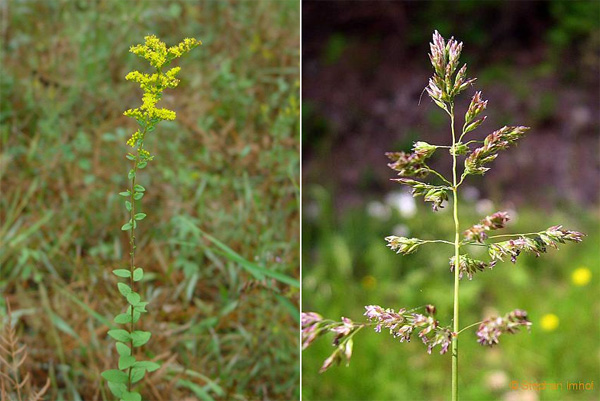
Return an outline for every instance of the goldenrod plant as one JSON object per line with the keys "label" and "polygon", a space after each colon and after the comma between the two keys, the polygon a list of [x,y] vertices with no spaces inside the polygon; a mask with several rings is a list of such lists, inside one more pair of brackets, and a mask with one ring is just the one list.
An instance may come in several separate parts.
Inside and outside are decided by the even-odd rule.
{"label": "goldenrod plant", "polygon": [[[365,306],[367,322],[357,323],[343,316],[341,321],[326,320],[316,312],[302,313],[302,335],[303,349],[328,332],[336,333],[333,342],[335,350],[322,366],[321,373],[343,360],[350,361],[353,348],[353,336],[364,327],[373,326],[376,332],[386,329],[401,342],[409,342],[416,331],[430,354],[435,346],[439,346],[441,355],[451,349],[452,377],[451,400],[458,401],[458,351],[459,337],[465,334],[467,329],[477,326],[476,337],[480,345],[495,346],[502,334],[513,334],[524,328],[530,329],[531,324],[524,310],[516,309],[501,316],[495,316],[463,327],[459,326],[459,282],[465,275],[470,281],[477,272],[492,268],[507,257],[514,263],[523,251],[538,256],[550,247],[557,248],[560,243],[582,241],[583,234],[555,225],[542,231],[520,234],[489,235],[490,232],[504,228],[510,217],[508,213],[500,211],[486,217],[466,230],[461,228],[458,199],[460,186],[470,175],[483,175],[501,151],[515,144],[530,128],[522,126],[505,126],[489,134],[483,140],[475,138],[466,141],[465,137],[475,131],[487,118],[481,115],[487,106],[487,101],[482,100],[480,91],[474,93],[464,116],[464,121],[459,136],[456,127],[455,98],[472,85],[475,79],[467,79],[466,64],[459,69],[459,59],[463,45],[452,38],[447,41],[436,31],[433,35],[429,57],[435,71],[426,89],[429,96],[449,117],[451,145],[435,145],[420,141],[415,143],[411,153],[399,152],[386,153],[392,162],[388,165],[400,176],[394,180],[411,188],[414,196],[423,196],[424,201],[432,203],[435,212],[451,200],[453,215],[454,236],[449,239],[424,239],[389,236],[385,238],[390,249],[402,255],[412,254],[425,244],[442,244],[450,247],[452,251],[449,262],[454,281],[453,302],[453,316],[444,325],[434,318],[436,308],[432,305],[411,309],[402,308],[398,310],[372,305]],[[452,177],[447,177],[427,165],[427,159],[444,148],[449,152],[452,162]],[[480,260],[469,256],[468,249],[473,246],[485,247],[490,260]],[[431,182],[420,181],[412,178],[424,179],[429,176],[434,178]],[[464,158],[462,173],[459,169],[459,158]],[[416,313],[420,309],[424,309],[424,313]]]}
{"label": "goldenrod plant", "polygon": [[141,210],[140,202],[146,191],[145,187],[136,182],[136,177],[139,170],[146,168],[153,157],[144,147],[144,141],[147,134],[154,131],[159,122],[166,120],[174,120],[177,114],[170,109],[156,107],[162,96],[163,91],[168,88],[174,88],[180,83],[176,77],[181,68],[175,67],[165,70],[171,62],[201,44],[199,40],[187,38],[176,46],[168,47],[154,35],[145,36],[145,44],[139,44],[131,47],[130,52],[146,59],[154,70],[150,73],[133,71],[126,75],[127,80],[137,82],[143,91],[142,105],[137,108],[125,111],[124,115],[134,118],[139,126],[126,143],[134,149],[125,156],[133,164],[128,173],[129,189],[118,194],[125,198],[124,205],[129,214],[129,219],[120,229],[129,233],[130,252],[129,267],[113,270],[114,275],[127,281],[118,283],[118,290],[125,299],[127,304],[126,310],[115,317],[113,322],[125,326],[125,329],[113,329],[108,331],[108,335],[116,340],[116,350],[119,356],[118,369],[105,370],[102,375],[107,381],[111,392],[122,401],[138,401],[142,399],[141,394],[133,389],[133,385],[141,380],[147,372],[155,371],[161,366],[155,362],[136,359],[139,352],[134,351],[148,342],[151,336],[151,332],[135,329],[135,325],[146,310],[148,303],[142,299],[137,283],[141,281],[144,275],[143,267],[136,266],[135,257],[137,249],[135,232],[138,222],[146,218],[147,214]]}

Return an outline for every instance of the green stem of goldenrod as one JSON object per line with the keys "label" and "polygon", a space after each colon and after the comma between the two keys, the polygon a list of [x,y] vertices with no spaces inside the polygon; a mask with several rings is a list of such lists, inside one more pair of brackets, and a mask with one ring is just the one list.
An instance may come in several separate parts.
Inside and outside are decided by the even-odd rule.
{"label": "green stem of goldenrod", "polygon": [[[133,169],[134,173],[132,180],[131,178],[130,197],[131,207],[130,216],[131,220],[130,241],[130,286],[132,291],[134,291],[134,283],[133,274],[135,267],[135,248],[136,250],[135,241],[135,198],[134,200],[136,178],[140,156],[140,147],[138,147]],[[132,369],[134,368],[130,366],[128,374],[128,391],[131,391],[132,380]],[[131,306],[131,312],[130,333],[133,333],[134,329],[134,308]],[[133,354],[133,338],[130,342],[131,353]]]}
{"label": "green stem of goldenrod", "polygon": [[[459,333],[459,266],[460,234],[458,212],[458,193],[457,170],[457,156],[453,151],[453,164],[452,168],[453,178],[453,185],[452,189],[453,195],[453,214],[455,229],[455,235],[454,246],[455,250],[454,287],[454,303],[453,326],[453,333]],[[455,334],[452,341],[452,401],[458,401],[458,335]],[[455,127],[454,120],[454,105],[452,102],[450,106],[451,130],[452,134],[452,146],[454,147],[456,143]]]}
{"label": "green stem of goldenrod", "polygon": [[[135,217],[135,202],[134,195],[135,179],[135,174],[131,180],[130,196],[131,206],[130,214],[131,222],[132,226],[130,232],[130,286],[133,292],[134,284],[133,275],[135,263],[135,235],[134,231]],[[132,368],[130,366],[128,374],[128,391],[131,391]],[[134,329],[133,316],[133,308],[131,308],[131,312],[130,333],[133,333]],[[134,172],[137,173],[137,168],[139,156],[139,151],[134,164]],[[130,339],[130,345],[131,351],[133,354],[133,339]]]}

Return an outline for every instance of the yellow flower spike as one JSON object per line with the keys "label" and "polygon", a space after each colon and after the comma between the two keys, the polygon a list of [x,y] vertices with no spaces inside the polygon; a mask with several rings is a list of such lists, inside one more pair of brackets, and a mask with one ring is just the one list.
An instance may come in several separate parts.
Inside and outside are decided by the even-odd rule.
{"label": "yellow flower spike", "polygon": [[[126,75],[126,79],[138,83],[144,92],[142,99],[142,105],[137,108],[125,111],[124,115],[135,118],[143,129],[133,134],[126,144],[134,147],[143,141],[144,134],[150,130],[161,120],[173,120],[177,117],[174,111],[164,108],[157,108],[156,105],[161,98],[164,88],[174,88],[181,82],[176,77],[181,67],[175,67],[163,73],[162,68],[169,64],[172,60],[188,52],[195,47],[201,45],[201,41],[191,38],[187,38],[177,45],[169,48],[159,39],[154,35],[149,35],[144,38],[146,43],[131,46],[130,52],[147,60],[157,71],[151,75],[137,71],[132,71]],[[148,153],[140,146],[138,150],[140,154],[150,157]]]}
{"label": "yellow flower spike", "polygon": [[545,314],[542,318],[540,324],[541,328],[546,331],[554,331],[559,325],[559,319],[557,315],[551,313],[549,314]]}
{"label": "yellow flower spike", "polygon": [[588,284],[591,280],[592,274],[590,270],[586,267],[582,266],[574,270],[571,276],[571,280],[574,285],[579,286],[584,286]]}

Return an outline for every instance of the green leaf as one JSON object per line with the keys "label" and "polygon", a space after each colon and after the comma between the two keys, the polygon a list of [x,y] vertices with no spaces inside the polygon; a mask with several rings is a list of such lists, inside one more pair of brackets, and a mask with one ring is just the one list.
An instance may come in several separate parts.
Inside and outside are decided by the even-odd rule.
{"label": "green leaf", "polygon": [[128,303],[134,306],[138,304],[140,301],[140,296],[139,294],[135,292],[131,292],[126,296]]}
{"label": "green leaf", "polygon": [[124,296],[127,297],[132,291],[132,289],[126,284],[122,283],[118,283],[117,285],[120,293]]}
{"label": "green leaf", "polygon": [[133,279],[135,282],[140,281],[143,277],[144,274],[143,269],[138,267],[133,272]]}
{"label": "green leaf", "polygon": [[107,370],[103,372],[102,372],[101,376],[105,378],[107,381],[116,383],[120,383],[124,384],[128,382],[128,375],[124,372],[119,370],[113,369],[109,370]]}
{"label": "green leaf", "polygon": [[115,329],[107,331],[107,334],[114,339],[118,341],[125,342],[129,342],[131,339],[130,333],[128,331],[121,329]]}
{"label": "green leaf", "polygon": [[129,222],[125,224],[121,227],[121,230],[126,231],[130,230],[132,228],[132,224]]}
{"label": "green leaf", "polygon": [[118,365],[119,369],[123,370],[133,366],[136,361],[134,356],[122,356],[119,358]]}
{"label": "green leaf", "polygon": [[142,197],[143,199],[144,193],[140,192],[136,192],[133,197],[134,197],[135,200],[140,200]]}
{"label": "green leaf", "polygon": [[194,392],[194,393],[200,400],[205,401],[215,401],[215,397],[214,399],[205,388],[209,386],[204,386],[204,387],[190,381],[179,379],[178,384],[189,389]]}
{"label": "green leaf", "polygon": [[141,162],[139,163],[138,164],[138,168],[141,169],[145,168],[147,166],[147,162]]}
{"label": "green leaf", "polygon": [[139,213],[135,214],[134,218],[136,219],[134,220],[143,220],[147,215],[144,213]]}
{"label": "green leaf", "polygon": [[136,347],[142,346],[148,342],[151,336],[151,333],[146,331],[138,331],[140,330],[132,332],[131,334],[131,338],[133,342],[133,346]]}
{"label": "green leaf", "polygon": [[113,273],[114,274],[119,277],[127,278],[131,277],[131,273],[130,270],[124,269],[117,269],[112,271]]}
{"label": "green leaf", "polygon": [[133,323],[137,323],[140,317],[141,317],[141,313],[137,311],[134,310],[133,313]]}
{"label": "green leaf", "polygon": [[128,174],[128,178],[131,179],[133,179],[136,175],[135,170],[131,169]]}
{"label": "green leaf", "polygon": [[132,205],[130,201],[126,201],[125,204],[127,211],[131,211],[132,207]]}
{"label": "green leaf", "polygon": [[134,161],[136,160],[136,157],[130,153],[129,152],[126,156],[127,159]]}
{"label": "green leaf", "polygon": [[117,315],[114,319],[114,322],[120,324],[124,324],[129,323],[132,321],[132,317],[130,314],[126,314],[125,313]]}
{"label": "green leaf", "polygon": [[147,370],[148,372],[152,372],[160,368],[160,364],[156,363],[157,362],[145,361],[137,361],[134,365],[134,367],[139,368],[143,368]]}
{"label": "green leaf", "polygon": [[119,195],[124,197],[128,197],[131,196],[131,192],[128,190],[124,192],[120,192]]}
{"label": "green leaf", "polygon": [[121,397],[122,400],[125,401],[141,401],[142,399],[141,395],[137,392],[131,392],[125,391]]}
{"label": "green leaf", "polygon": [[146,311],[145,306],[149,303],[147,302],[140,302],[134,307],[134,311],[141,312],[147,312],[147,309]]}
{"label": "green leaf", "polygon": [[141,185],[137,184],[134,186],[134,190],[138,192],[144,192],[145,190],[145,188]]}
{"label": "green leaf", "polygon": [[121,342],[117,342],[116,344],[116,348],[119,355],[122,356],[127,356],[131,355],[131,349],[125,344]]}
{"label": "green leaf", "polygon": [[123,394],[127,391],[127,385],[123,383],[119,383],[111,382],[109,380],[108,385],[109,388],[115,397],[121,398]]}
{"label": "green leaf", "polygon": [[142,368],[133,368],[131,371],[131,382],[134,383],[135,383],[141,380],[144,376],[146,372],[146,370]]}
{"label": "green leaf", "polygon": [[216,245],[222,251],[218,253],[221,253],[229,259],[236,262],[255,277],[260,280],[267,276],[271,277],[279,281],[294,287],[299,288],[300,285],[298,280],[282,273],[268,269],[264,267],[253,263],[247,260],[220,241],[208,234],[200,230],[199,230],[202,235]]}

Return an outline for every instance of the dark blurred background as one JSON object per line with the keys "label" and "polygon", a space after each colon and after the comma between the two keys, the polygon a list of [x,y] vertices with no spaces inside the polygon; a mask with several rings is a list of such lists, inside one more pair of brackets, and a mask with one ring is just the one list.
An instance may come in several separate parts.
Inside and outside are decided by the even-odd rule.
{"label": "dark blurred background", "polygon": [[[144,42],[144,35],[155,34],[171,47],[187,36],[201,39],[204,44],[174,63],[181,67],[179,88],[166,90],[159,106],[177,111],[177,120],[162,123],[147,137],[146,146],[156,159],[137,177],[147,190],[141,206],[148,216],[139,226],[137,263],[146,270],[140,295],[151,303],[139,326],[153,333],[151,341],[142,348],[146,358],[162,362],[162,369],[145,377],[141,391],[145,400],[201,400],[298,399],[299,390],[298,341],[298,288],[274,279],[259,280],[247,270],[262,267],[293,284],[299,275],[299,5],[297,1],[227,1],[15,0],[1,3],[0,141],[0,326],[6,327],[7,302],[12,307],[14,328],[29,352],[22,369],[32,375],[29,383],[39,389],[49,377],[52,383],[46,395],[51,400],[113,400],[99,373],[118,364],[114,341],[105,334],[124,305],[111,270],[127,264],[128,238],[120,229],[127,216],[119,192],[127,187],[127,139],[136,128],[135,122],[121,113],[142,103],[140,86],[124,79],[129,70],[151,71],[146,61],[128,52],[130,46]],[[219,240],[239,257],[208,240],[204,232]],[[0,373],[10,368],[0,362]]]}
{"label": "dark blurred background", "polygon": [[[433,70],[427,56],[433,30],[464,42],[461,60],[468,64],[468,76],[479,78],[457,101],[458,116],[462,116],[475,90],[480,90],[488,101],[487,121],[469,136],[479,139],[504,125],[527,125],[532,129],[517,146],[501,153],[484,177],[469,177],[461,190],[461,226],[466,227],[496,210],[508,210],[512,219],[507,232],[536,232],[558,223],[589,234],[583,244],[565,246],[539,258],[522,256],[516,266],[501,264],[461,285],[461,327],[493,313],[504,313],[517,307],[529,310],[534,326],[531,333],[504,339],[495,350],[483,349],[466,335],[461,346],[463,399],[535,400],[540,399],[596,399],[599,393],[509,392],[507,380],[600,380],[600,360],[598,318],[599,263],[600,127],[600,3],[595,1],[325,2],[303,1],[303,295],[303,310],[314,310],[334,320],[344,315],[359,321],[365,305],[376,303],[395,308],[437,303],[439,320],[448,325],[452,309],[452,278],[448,271],[448,249],[432,247],[404,258],[386,249],[384,237],[391,234],[429,238],[451,238],[452,220],[447,208],[436,214],[391,180],[396,174],[387,167],[386,151],[409,151],[416,139],[447,146],[450,142],[449,119],[423,91]],[[333,349],[324,339],[303,354],[303,394],[305,399],[447,399],[450,387],[450,356],[426,355],[419,341],[402,345],[385,334],[362,333],[355,339],[355,352],[350,368],[342,367],[317,375],[318,367]],[[431,165],[446,175],[450,174],[450,156],[436,151]],[[571,345],[576,336],[578,344],[575,350]]]}

